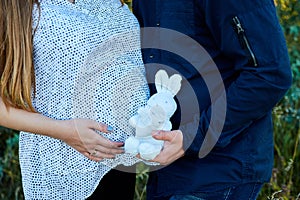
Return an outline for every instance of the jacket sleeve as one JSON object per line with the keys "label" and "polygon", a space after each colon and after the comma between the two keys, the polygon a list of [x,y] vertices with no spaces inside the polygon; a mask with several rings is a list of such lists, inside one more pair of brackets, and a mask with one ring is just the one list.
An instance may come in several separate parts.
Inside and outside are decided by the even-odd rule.
{"label": "jacket sleeve", "polygon": [[[222,0],[205,0],[201,8],[205,14],[206,24],[212,35],[212,37],[223,55],[233,59],[233,69],[238,75],[236,79],[226,88],[226,103],[227,101],[226,115],[223,130],[215,146],[222,148],[227,146],[233,138],[249,127],[254,122],[269,113],[276,104],[284,95],[290,86],[292,81],[288,53],[284,36],[279,23],[276,13],[276,9],[273,0],[257,0],[247,1],[243,0],[239,1],[233,0],[226,1]],[[192,143],[186,151],[186,155],[201,155],[200,149],[209,126],[211,118],[211,107],[218,103],[218,99],[206,110],[202,112],[199,121],[200,127],[196,136]],[[217,135],[219,133],[213,133],[214,128],[212,127],[210,134]]]}

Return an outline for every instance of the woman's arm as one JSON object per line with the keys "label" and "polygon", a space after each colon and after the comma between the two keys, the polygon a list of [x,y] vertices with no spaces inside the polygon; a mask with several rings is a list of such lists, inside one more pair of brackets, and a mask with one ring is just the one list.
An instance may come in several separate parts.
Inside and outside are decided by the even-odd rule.
{"label": "woman's arm", "polygon": [[55,120],[42,115],[38,113],[34,113],[30,112],[20,109],[5,106],[0,96],[0,126],[2,126],[20,131],[24,131],[51,137],[57,139],[61,140],[81,153],[85,156],[92,160],[96,161],[100,161],[104,158],[113,158],[117,154],[123,153],[123,151],[120,147],[124,144],[119,142],[113,142],[105,138],[98,134],[95,130],[97,130],[105,133],[109,133],[107,125],[90,120],[86,119],[59,120]]}

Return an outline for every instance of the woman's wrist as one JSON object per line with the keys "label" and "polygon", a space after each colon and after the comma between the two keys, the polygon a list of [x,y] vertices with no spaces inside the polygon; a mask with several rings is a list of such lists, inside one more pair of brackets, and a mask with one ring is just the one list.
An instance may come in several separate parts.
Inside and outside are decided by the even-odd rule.
{"label": "woman's wrist", "polygon": [[57,120],[50,118],[38,113],[29,112],[24,110],[11,107],[6,107],[0,100],[0,125],[8,128],[17,130],[51,137],[57,139],[65,140],[66,138],[71,137],[75,130],[74,127],[74,122],[71,120]]}
{"label": "woman's wrist", "polygon": [[54,122],[55,126],[55,130],[56,130],[53,136],[54,138],[59,139],[63,141],[69,140],[68,139],[73,137],[73,136],[76,131],[76,129],[74,125],[74,120],[57,120]]}

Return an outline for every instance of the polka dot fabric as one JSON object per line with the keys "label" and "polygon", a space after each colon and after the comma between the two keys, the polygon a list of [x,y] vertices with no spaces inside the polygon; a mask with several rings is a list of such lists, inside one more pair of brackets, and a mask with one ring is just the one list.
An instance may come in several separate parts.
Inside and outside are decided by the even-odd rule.
{"label": "polka dot fabric", "polygon": [[[100,134],[114,141],[120,141],[124,142],[127,137],[134,134],[134,130],[129,126],[128,119],[136,113],[138,108],[146,104],[149,94],[140,49],[140,35],[138,23],[126,5],[122,6],[119,0],[77,0],[72,4],[66,0],[41,0],[41,15],[38,23],[39,14],[36,8],[33,13],[33,27],[38,27],[34,36],[34,58],[36,78],[36,93],[32,101],[37,111],[51,118],[62,120],[77,118],[88,118],[111,125],[115,130],[110,134]],[[84,199],[92,194],[101,179],[110,169],[122,164],[126,166],[131,166],[140,160],[126,154],[119,155],[114,159],[106,159],[99,163],[91,161],[63,142],[59,140],[44,136],[21,132],[20,137],[20,161],[25,199]]]}

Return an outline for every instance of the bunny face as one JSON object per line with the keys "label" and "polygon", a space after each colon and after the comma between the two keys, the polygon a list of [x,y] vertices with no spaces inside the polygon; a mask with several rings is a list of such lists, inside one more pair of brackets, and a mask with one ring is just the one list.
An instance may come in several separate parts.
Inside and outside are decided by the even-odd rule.
{"label": "bunny face", "polygon": [[167,92],[160,92],[162,93],[157,93],[152,96],[148,101],[148,106],[153,107],[158,105],[166,114],[166,117],[169,118],[173,115],[176,110],[177,106],[172,94]]}
{"label": "bunny face", "polygon": [[165,111],[161,106],[157,104],[157,105],[151,107],[150,111],[149,115],[150,113],[152,128],[154,130],[158,130],[162,129],[165,123],[168,119],[167,113]]}

